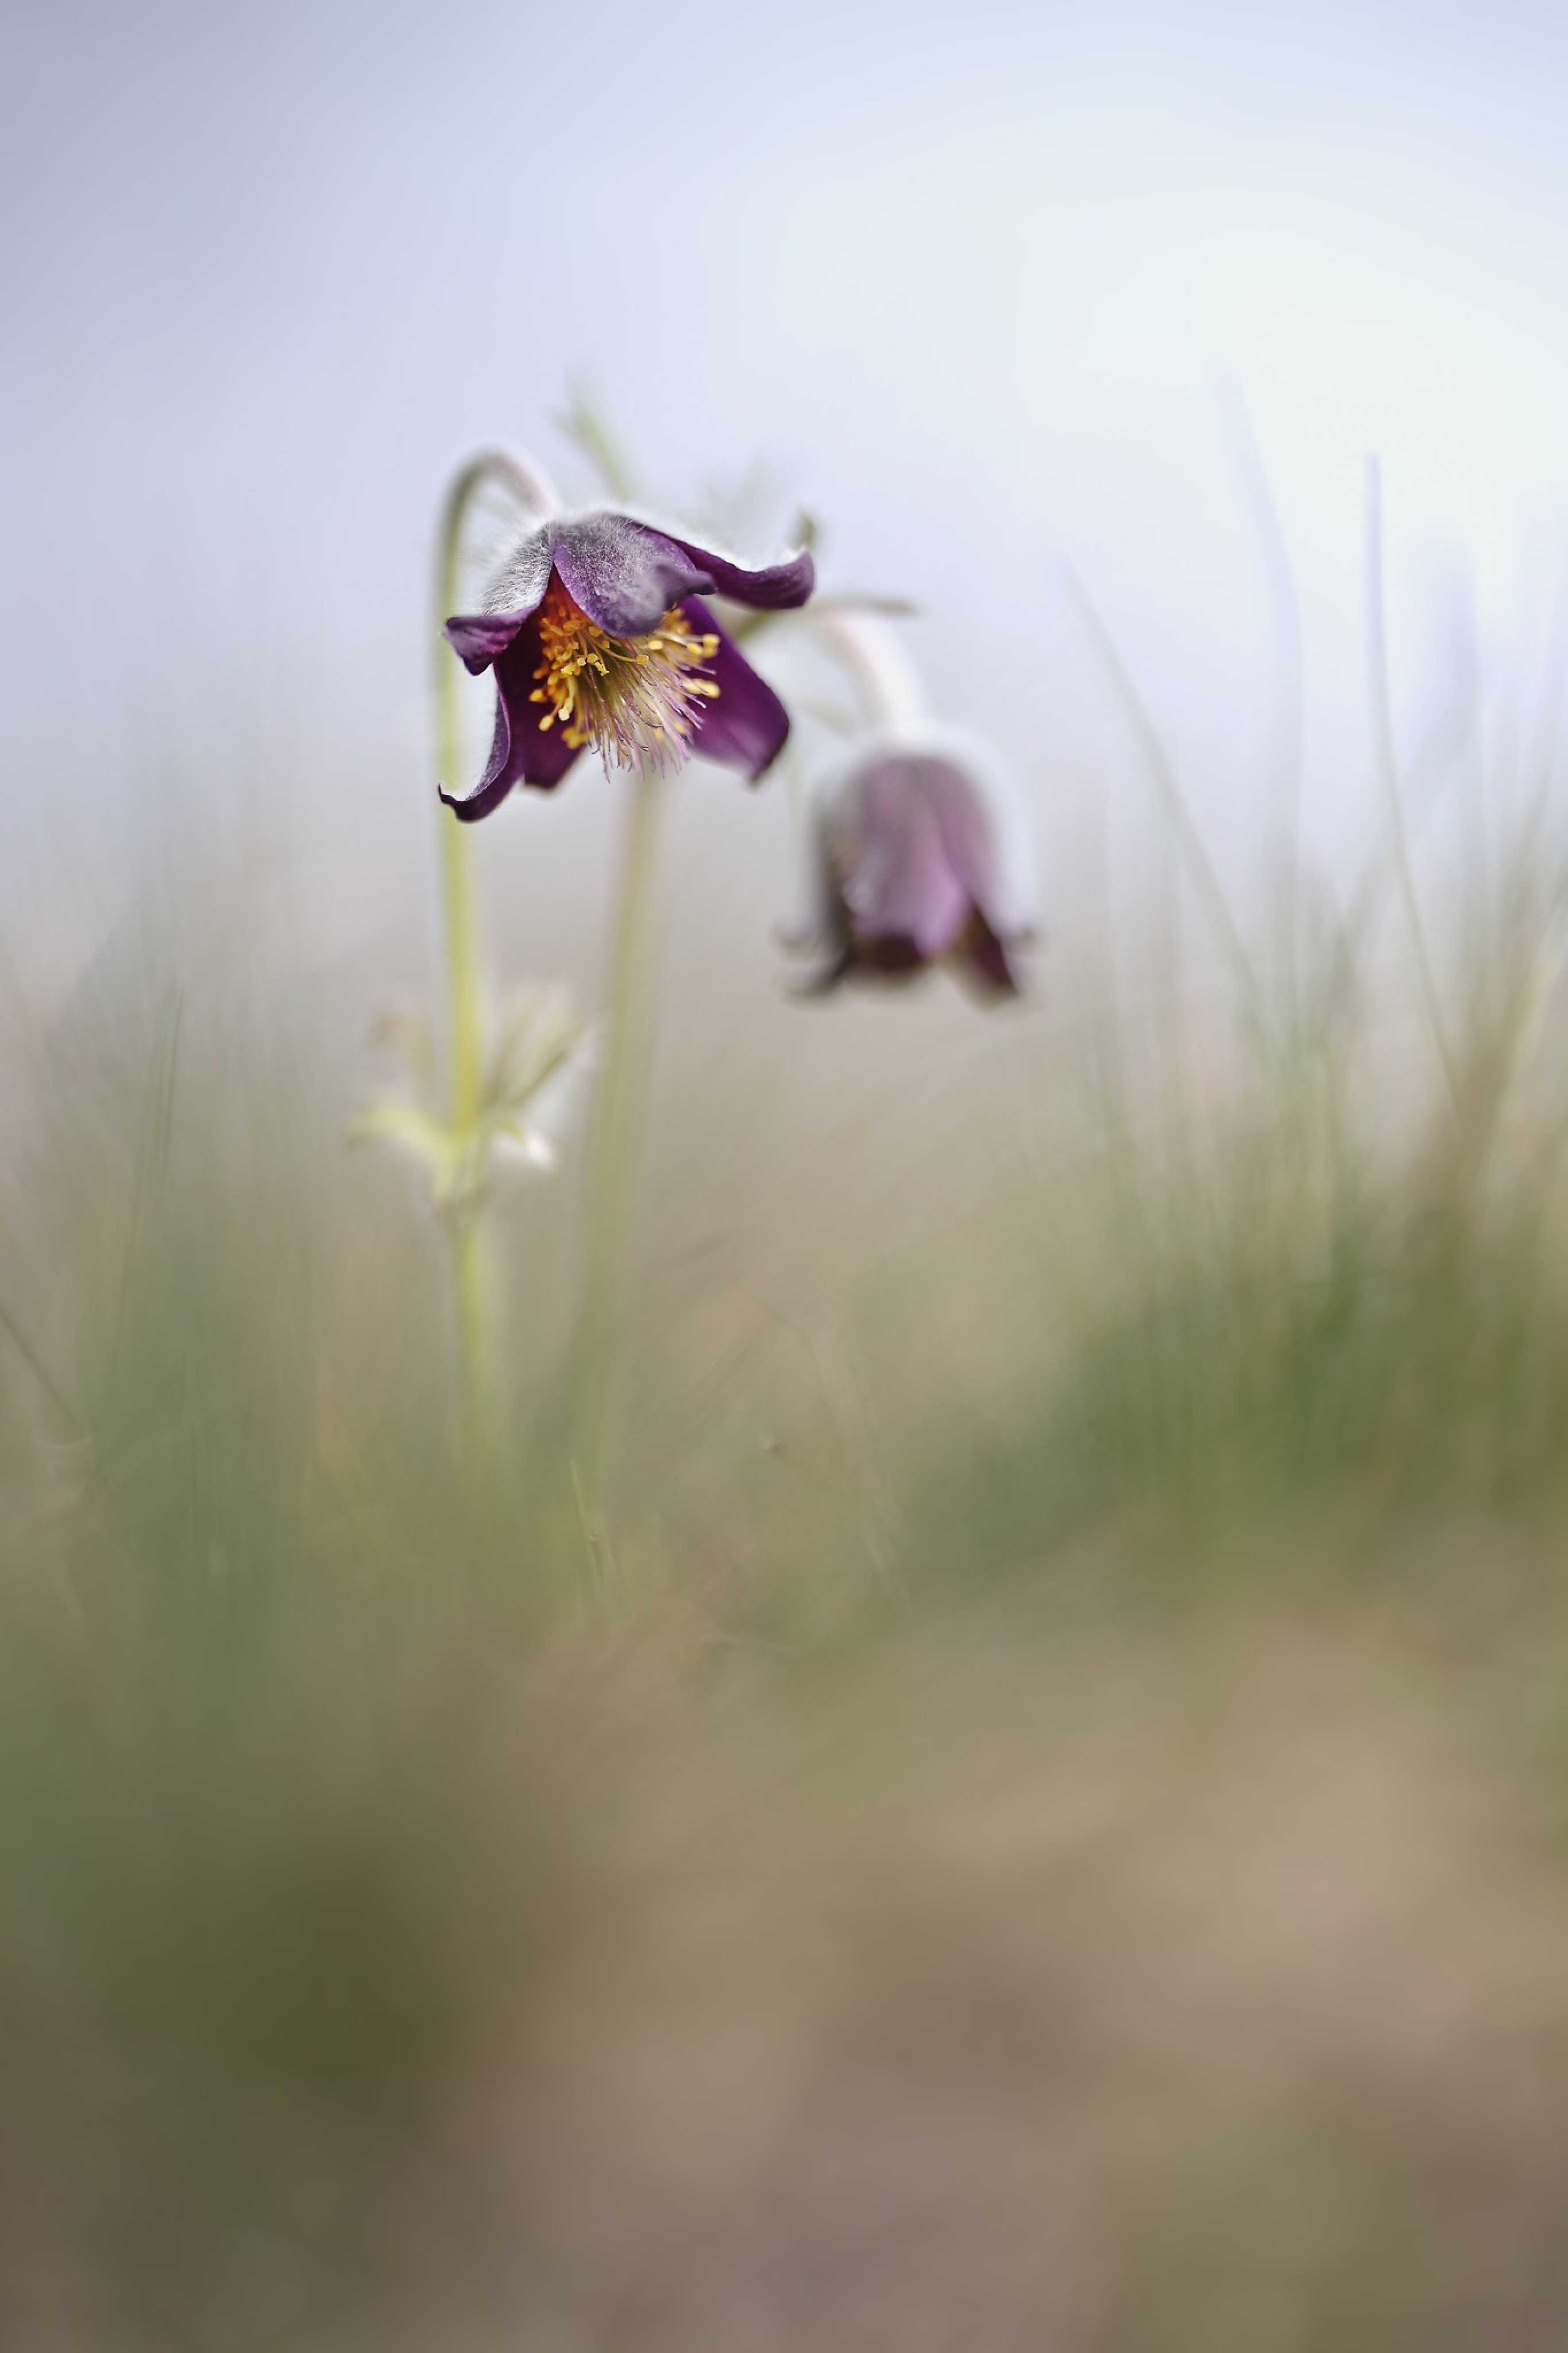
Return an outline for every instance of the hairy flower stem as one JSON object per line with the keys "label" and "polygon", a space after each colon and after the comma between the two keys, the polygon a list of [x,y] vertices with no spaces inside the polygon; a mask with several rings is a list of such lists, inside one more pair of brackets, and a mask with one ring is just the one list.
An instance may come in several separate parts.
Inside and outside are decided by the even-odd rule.
{"label": "hairy flower stem", "polygon": [[571,1465],[579,1503],[594,1534],[603,1504],[617,1362],[623,1331],[625,1271],[640,1141],[645,1079],[655,1027],[647,1013],[644,983],[648,923],[658,859],[667,779],[647,769],[633,776],[627,796],[620,868],[611,931],[605,1048],[591,1131],[585,1197],[585,1256],[572,1394]]}
{"label": "hairy flower stem", "polygon": [[[458,1132],[472,1132],[480,1113],[483,1076],[479,931],[470,848],[465,828],[444,806],[438,813],[451,1117]],[[552,502],[549,491],[522,462],[502,451],[480,451],[456,474],[447,492],[438,533],[435,577],[434,712],[439,774],[456,784],[464,767],[459,665],[441,634],[446,618],[458,608],[466,530],[476,498],[488,488],[500,487],[529,511],[547,511]],[[488,1452],[496,1432],[496,1400],[481,1206],[477,1198],[456,1203],[447,1219],[458,1370],[458,1409],[463,1443],[476,1456]]]}
{"label": "hairy flower stem", "polygon": [[918,734],[928,723],[927,703],[917,674],[895,632],[877,615],[826,609],[814,617],[819,634],[854,681],[868,725],[891,733]]}

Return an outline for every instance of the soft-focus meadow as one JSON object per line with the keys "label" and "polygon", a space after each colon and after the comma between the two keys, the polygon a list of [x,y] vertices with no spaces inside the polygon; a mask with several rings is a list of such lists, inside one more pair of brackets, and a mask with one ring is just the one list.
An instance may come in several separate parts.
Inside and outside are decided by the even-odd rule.
{"label": "soft-focus meadow", "polygon": [[[1558,2353],[1568,2341],[1568,720],[1563,90],[1568,20],[1532,6],[1040,5],[745,0],[718,14],[284,0],[264,12],[61,0],[16,13],[0,100],[0,2353]],[[595,1247],[590,1088],[552,1105],[557,1162],[497,1161],[469,1271],[492,1349],[483,1412],[463,1390],[450,1211],[386,1130],[427,1026],[440,1102],[449,1079],[437,786],[478,776],[493,687],[463,680],[461,775],[437,747],[429,574],[448,470],[495,436],[526,444],[575,501],[621,472],[662,512],[761,559],[810,522],[824,596],[910,601],[897,626],[940,718],[991,739],[1030,809],[1042,921],[1020,1003],[981,1004],[946,970],[807,1001],[782,939],[809,900],[802,844],[849,697],[806,608],[748,639],[795,717],[789,752],[756,790],[700,761],[673,781],[635,998],[642,1040]],[[553,798],[523,791],[468,834],[490,1020],[527,1000],[603,1028],[625,784],[584,759]],[[581,1324],[595,1266],[604,1446],[584,1460]]]}
{"label": "soft-focus meadow", "polygon": [[[113,923],[63,983],[5,976],[0,1641],[0,2337],[21,2348],[1546,2348],[1568,2330],[1561,2190],[1568,2160],[1568,1620],[1563,1577],[1568,1395],[1557,750],[1548,737],[1493,791],[1484,733],[1380,803],[1376,695],[1367,727],[1371,850],[1333,874],[1283,851],[1247,907],[1223,912],[1163,749],[1106,667],[1143,839],[1136,920],[1111,921],[1094,822],[1054,878],[1027,1008],[982,1011],[945,978],[818,1004],[792,1000],[768,926],[792,911],[788,774],[754,797],[700,766],[681,778],[647,986],[662,1002],[639,1180],[612,1477],[591,1507],[560,1475],[581,1152],[496,1190],[489,1282],[505,1356],[494,1460],[458,1435],[437,1222],[396,1155],[346,1143],[378,1009],[433,989],[427,926],[336,948],[278,807],[257,796],[195,827],[165,777]],[[550,874],[480,860],[493,965],[524,977],[598,916],[582,882],[552,935]],[[522,797],[478,839],[531,827],[544,862],[558,807]],[[600,827],[608,861],[616,787],[586,774],[570,787]],[[1401,839],[1436,1003],[1422,991]],[[385,790],[428,791],[417,751]]]}

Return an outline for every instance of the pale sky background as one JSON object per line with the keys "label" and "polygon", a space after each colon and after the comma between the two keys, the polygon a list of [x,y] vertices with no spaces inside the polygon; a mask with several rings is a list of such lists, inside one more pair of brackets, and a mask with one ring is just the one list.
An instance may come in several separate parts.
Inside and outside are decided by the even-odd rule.
{"label": "pale sky background", "polygon": [[[427,537],[446,470],[478,440],[541,441],[572,371],[584,370],[671,506],[758,460],[826,525],[825,579],[908,593],[924,611],[912,635],[940,712],[1004,735],[1055,820],[1128,759],[1125,733],[1058,582],[1064,555],[1091,586],[1224,848],[1240,867],[1261,839],[1275,655],[1266,575],[1236,463],[1225,385],[1244,396],[1300,576],[1308,669],[1310,823],[1330,846],[1369,792],[1361,684],[1361,464],[1375,446],[1386,468],[1394,660],[1405,736],[1442,728],[1475,607],[1485,676],[1537,726],[1561,577],[1559,512],[1568,474],[1568,11],[1528,5],[968,5],[510,6],[72,5],[14,11],[0,87],[5,697],[6,904],[28,911],[86,831],[124,855],[160,761],[181,761],[210,796],[291,790],[331,829],[376,813],[399,858],[425,848],[428,781],[422,735]],[[587,795],[503,812],[506,840],[588,846]]]}

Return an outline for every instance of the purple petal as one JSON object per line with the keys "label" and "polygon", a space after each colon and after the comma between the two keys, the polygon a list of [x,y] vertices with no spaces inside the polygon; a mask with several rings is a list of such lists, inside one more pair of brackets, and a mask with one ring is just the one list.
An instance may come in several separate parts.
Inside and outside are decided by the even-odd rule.
{"label": "purple petal", "polygon": [[554,788],[578,754],[555,725],[545,731],[539,723],[549,709],[531,701],[541,654],[538,624],[530,617],[521,622],[510,644],[496,658],[497,709],[491,752],[483,776],[472,794],[460,798],[441,788],[440,797],[462,822],[474,822],[492,813],[519,782],[546,790]]}
{"label": "purple petal", "polygon": [[913,938],[904,934],[888,933],[859,942],[857,952],[858,965],[862,972],[882,977],[904,978],[923,969],[931,960]]}
{"label": "purple petal", "polygon": [[778,564],[750,569],[716,552],[707,550],[691,542],[681,540],[673,543],[707,577],[697,586],[753,608],[773,610],[798,607],[809,598],[815,585],[815,564],[810,551],[803,550]]}
{"label": "purple petal", "polygon": [[647,525],[609,511],[559,521],[553,525],[554,567],[570,597],[591,620],[612,636],[633,637],[653,630],[665,613],[694,591],[709,588],[711,581],[678,543]]}
{"label": "purple petal", "polygon": [[491,665],[511,643],[525,622],[542,603],[550,583],[552,557],[552,527],[548,523],[535,528],[514,545],[490,586],[483,613],[453,617],[445,624],[447,638],[470,672],[477,675]]}
{"label": "purple petal", "polygon": [[454,616],[445,623],[445,635],[471,674],[478,675],[493,663],[508,649],[530,616],[528,612]]}
{"label": "purple petal", "polygon": [[948,865],[975,907],[990,921],[995,900],[995,857],[991,828],[984,804],[971,777],[953,762],[927,754],[918,759],[921,787],[939,834]]}
{"label": "purple petal", "polygon": [[936,764],[921,755],[889,754],[877,760],[859,776],[859,844],[847,894],[858,934],[879,943],[908,942],[927,960],[945,954],[960,934],[970,912],[971,892],[953,868],[923,772]]}
{"label": "purple petal", "polygon": [[693,752],[703,757],[737,768],[752,782],[756,783],[782,749],[791,727],[787,710],[773,689],[762,679],[700,598],[689,596],[680,608],[691,629],[700,635],[712,634],[719,638],[718,652],[703,670],[721,689],[717,698],[705,702],[691,740]]}
{"label": "purple petal", "polygon": [[979,979],[987,994],[1016,996],[1021,994],[1020,985],[1011,966],[1006,943],[1000,938],[977,907],[963,945],[963,963],[973,977]]}

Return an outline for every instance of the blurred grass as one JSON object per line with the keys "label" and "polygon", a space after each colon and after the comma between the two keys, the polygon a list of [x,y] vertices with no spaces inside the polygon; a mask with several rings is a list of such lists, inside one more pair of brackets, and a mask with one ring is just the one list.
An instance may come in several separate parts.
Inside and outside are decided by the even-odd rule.
{"label": "blurred grass", "polygon": [[1126,998],[1058,964],[1045,1018],[954,1087],[881,1140],[881,1195],[852,1211],[808,1152],[782,1178],[836,1227],[832,1293],[770,1262],[670,1256],[663,1237],[722,1214],[723,1103],[668,1100],[638,1244],[645,1267],[615,1508],[589,1529],[562,1495],[551,1402],[568,1269],[562,1198],[542,1191],[507,1208],[513,1445],[482,1484],[455,1447],[435,1240],[395,1167],[343,1152],[353,1045],[247,936],[244,894],[209,872],[153,894],[57,1002],[14,998],[5,1049],[13,1118],[0,1202],[0,2340],[26,2348],[842,2348],[1539,2347],[1568,2329],[1561,2228],[1568,1941],[1562,1038],[1555,981],[1561,878],[1531,831],[1447,965],[1454,1100],[1361,913],[1319,923],[1264,1025]]}

